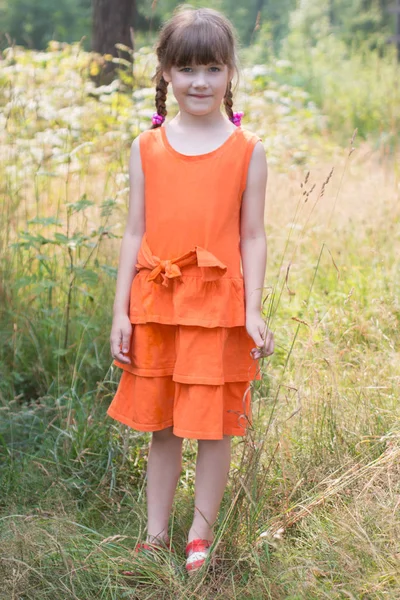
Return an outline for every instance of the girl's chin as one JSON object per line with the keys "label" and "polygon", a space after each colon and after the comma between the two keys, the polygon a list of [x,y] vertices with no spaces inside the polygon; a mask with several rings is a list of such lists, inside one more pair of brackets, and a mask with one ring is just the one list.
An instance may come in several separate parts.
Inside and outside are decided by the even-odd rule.
{"label": "girl's chin", "polygon": [[180,106],[180,112],[183,113],[194,116],[206,116],[215,112],[218,108],[218,107],[207,108],[205,107],[201,108],[200,105],[198,108],[191,106],[190,107],[184,106]]}

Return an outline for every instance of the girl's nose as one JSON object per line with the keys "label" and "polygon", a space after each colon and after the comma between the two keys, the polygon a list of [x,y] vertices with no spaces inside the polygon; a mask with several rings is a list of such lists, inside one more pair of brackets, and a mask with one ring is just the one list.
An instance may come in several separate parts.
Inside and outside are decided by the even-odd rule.
{"label": "girl's nose", "polygon": [[193,82],[193,85],[196,87],[206,87],[207,85],[207,80],[204,73],[200,72],[198,73],[197,73],[195,78]]}

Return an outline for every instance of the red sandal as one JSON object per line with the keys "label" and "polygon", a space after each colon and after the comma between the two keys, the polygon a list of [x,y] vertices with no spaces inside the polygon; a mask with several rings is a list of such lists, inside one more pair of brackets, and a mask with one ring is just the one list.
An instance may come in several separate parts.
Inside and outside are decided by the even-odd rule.
{"label": "red sandal", "polygon": [[[164,544],[156,544],[145,542],[141,542],[137,543],[134,551],[135,555],[147,555],[150,557],[154,556],[156,559],[158,553],[167,551],[173,553],[175,556],[175,552],[174,548],[170,547],[170,543],[169,541]],[[125,570],[120,573],[125,576],[134,576],[138,574],[137,571],[125,571]]]}
{"label": "red sandal", "polygon": [[138,543],[135,548],[135,553],[137,553],[150,550],[150,551],[154,550],[161,551],[166,550],[174,553],[176,551],[170,545],[170,541],[168,540],[163,543],[159,543],[141,542]]}
{"label": "red sandal", "polygon": [[[209,553],[209,549],[213,543],[211,541],[203,539],[195,539],[188,543],[185,550],[185,553],[187,557],[185,568],[188,573],[192,573],[199,570],[204,564]],[[210,563],[215,567],[215,557],[212,555]]]}

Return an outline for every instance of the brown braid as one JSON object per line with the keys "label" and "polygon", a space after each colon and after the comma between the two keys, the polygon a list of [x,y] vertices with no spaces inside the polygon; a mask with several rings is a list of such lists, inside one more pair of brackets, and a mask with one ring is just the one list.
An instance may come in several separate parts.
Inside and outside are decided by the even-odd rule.
{"label": "brown braid", "polygon": [[[166,103],[168,87],[168,82],[166,82],[162,75],[160,76],[158,72],[156,75],[158,82],[156,86],[156,93],[155,98],[156,112],[160,115],[166,117],[167,114]],[[162,125],[156,124],[152,124],[151,129],[159,128]]]}
{"label": "brown braid", "polygon": [[225,109],[229,119],[232,121],[233,119],[233,109],[232,111],[233,102],[232,85],[231,80],[228,85],[227,90],[224,97],[224,101]]}

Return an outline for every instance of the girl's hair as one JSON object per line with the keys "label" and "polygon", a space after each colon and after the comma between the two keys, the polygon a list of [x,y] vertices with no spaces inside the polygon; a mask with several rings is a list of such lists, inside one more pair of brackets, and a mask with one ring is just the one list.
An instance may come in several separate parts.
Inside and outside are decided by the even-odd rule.
{"label": "girl's hair", "polygon": [[[183,6],[178,8],[170,20],[165,23],[160,32],[155,50],[158,58],[158,64],[153,80],[156,84],[156,90],[155,103],[158,114],[166,118],[167,113],[166,102],[168,84],[163,77],[163,71],[168,71],[172,66],[181,67],[194,64],[203,65],[214,63],[225,64],[239,76],[237,52],[237,39],[235,31],[229,20],[217,11],[207,8],[195,9]],[[229,81],[224,98],[225,109],[229,119],[233,118],[232,103],[233,105],[232,85]],[[151,129],[157,128],[161,124],[153,124]]]}

